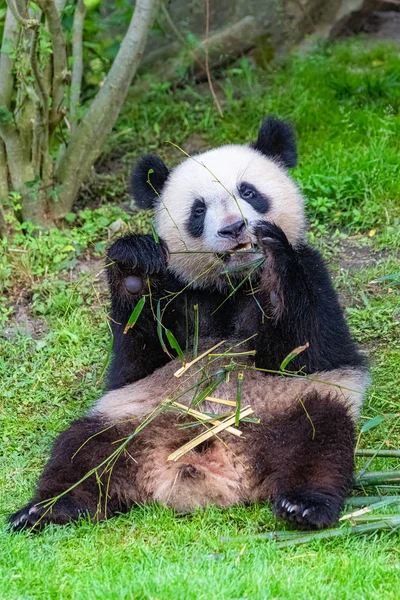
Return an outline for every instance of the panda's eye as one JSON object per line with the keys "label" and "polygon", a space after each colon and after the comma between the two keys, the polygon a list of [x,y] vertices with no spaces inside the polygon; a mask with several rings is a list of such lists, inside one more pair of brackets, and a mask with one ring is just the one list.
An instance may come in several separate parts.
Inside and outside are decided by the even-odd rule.
{"label": "panda's eye", "polygon": [[202,216],[205,212],[205,206],[203,205],[198,205],[194,210],[194,214],[197,218],[198,217]]}
{"label": "panda's eye", "polygon": [[255,193],[254,189],[251,188],[245,185],[242,185],[240,188],[240,194],[243,199],[248,200],[249,200],[255,197],[256,193]]}

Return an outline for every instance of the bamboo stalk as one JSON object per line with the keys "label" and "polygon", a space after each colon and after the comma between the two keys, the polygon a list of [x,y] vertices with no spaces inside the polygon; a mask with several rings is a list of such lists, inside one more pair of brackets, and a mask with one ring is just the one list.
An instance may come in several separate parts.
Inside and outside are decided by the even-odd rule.
{"label": "bamboo stalk", "polygon": [[[235,414],[234,416],[229,417],[217,425],[211,428],[207,431],[199,435],[189,442],[185,444],[181,447],[168,456],[168,461],[175,461],[188,452],[200,444],[217,434],[224,430],[225,430],[235,422]],[[240,415],[240,419],[241,419],[253,413],[253,409],[249,406],[241,411]]]}
{"label": "bamboo stalk", "polygon": [[[180,403],[176,402],[172,402],[171,405],[172,406],[185,411],[188,414],[193,416],[202,421],[206,421],[213,425],[219,425],[221,422],[206,415],[201,412],[191,408],[187,407]],[[238,437],[242,436],[242,431],[239,430],[233,427],[226,427],[226,431]]]}
{"label": "bamboo stalk", "polygon": [[371,456],[376,457],[374,456],[381,457],[396,457],[400,458],[400,450],[389,450],[383,449],[385,450],[363,449],[359,449],[357,450],[356,451],[356,455],[359,456],[364,456],[369,457]]}
{"label": "bamboo stalk", "polygon": [[222,399],[210,396],[208,396],[204,399],[208,401],[221,404],[229,406],[236,407],[236,402],[234,401]]}
{"label": "bamboo stalk", "polygon": [[386,484],[392,482],[400,482],[400,471],[398,470],[396,471],[381,471],[365,473],[361,476],[354,479],[354,487],[370,486],[374,486],[382,484]]}
{"label": "bamboo stalk", "polygon": [[396,515],[392,517],[383,518],[382,521],[360,525],[356,525],[348,527],[338,528],[332,529],[311,534],[305,534],[289,540],[279,542],[277,547],[284,547],[297,545],[316,540],[358,534],[364,534],[371,533],[387,529],[393,529],[400,526],[400,515]]}
{"label": "bamboo stalk", "polygon": [[374,511],[378,509],[395,503],[400,504],[400,495],[397,496],[385,498],[380,501],[373,504],[357,510],[342,516],[339,520],[340,521],[351,519],[365,515]]}
{"label": "bamboo stalk", "polygon": [[351,506],[355,507],[369,505],[379,503],[383,500],[394,500],[392,501],[400,500],[400,495],[398,496],[390,495],[392,496],[371,496],[355,497],[351,497],[346,500],[346,505],[350,507]]}
{"label": "bamboo stalk", "polygon": [[219,347],[224,343],[225,343],[225,340],[223,340],[217,344],[194,359],[190,362],[185,365],[184,365],[174,373],[175,378],[180,378],[190,367],[203,358],[209,354],[214,350]]}
{"label": "bamboo stalk", "polygon": [[293,546],[317,540],[357,534],[364,534],[371,533],[387,529],[394,529],[400,526],[400,515],[389,515],[387,516],[381,516],[381,521],[371,523],[335,528],[317,532],[310,533],[290,532],[278,531],[246,536],[246,535],[231,537],[226,537],[220,538],[220,542],[247,540],[251,539],[260,540],[265,539],[278,542],[277,547],[284,547]]}

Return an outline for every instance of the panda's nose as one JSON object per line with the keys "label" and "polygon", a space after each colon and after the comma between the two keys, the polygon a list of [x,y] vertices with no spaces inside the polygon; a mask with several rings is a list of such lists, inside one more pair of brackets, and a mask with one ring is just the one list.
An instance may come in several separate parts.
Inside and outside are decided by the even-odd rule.
{"label": "panda's nose", "polygon": [[219,236],[227,238],[237,238],[242,232],[246,225],[244,220],[242,219],[219,230],[218,233]]}

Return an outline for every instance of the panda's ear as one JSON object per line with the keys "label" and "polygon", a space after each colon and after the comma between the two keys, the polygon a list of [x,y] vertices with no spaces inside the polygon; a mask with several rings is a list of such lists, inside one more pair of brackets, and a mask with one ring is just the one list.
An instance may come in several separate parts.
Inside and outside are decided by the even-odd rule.
{"label": "panda's ear", "polygon": [[286,168],[292,168],[296,166],[297,162],[297,152],[295,136],[292,127],[287,123],[275,117],[268,117],[263,122],[259,131],[257,141],[251,145],[269,158],[275,159]]}
{"label": "panda's ear", "polygon": [[149,209],[154,207],[158,200],[158,198],[169,175],[169,170],[161,159],[154,155],[146,155],[138,161],[131,175],[130,190],[138,207],[142,209]]}

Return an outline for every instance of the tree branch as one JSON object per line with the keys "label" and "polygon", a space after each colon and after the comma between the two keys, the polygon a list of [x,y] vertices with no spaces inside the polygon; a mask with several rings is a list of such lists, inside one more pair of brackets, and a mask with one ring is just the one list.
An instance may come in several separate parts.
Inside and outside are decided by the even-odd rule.
{"label": "tree branch", "polygon": [[61,22],[61,14],[57,8],[54,0],[35,0],[35,2],[45,14],[52,44],[52,51],[53,73],[51,90],[52,102],[50,120],[50,124],[53,129],[60,123],[65,114],[61,107],[64,100],[64,84],[68,78],[66,47],[64,33]]}
{"label": "tree branch", "polygon": [[4,144],[2,140],[0,140],[0,239],[5,235],[7,227],[5,218],[4,214],[5,212],[3,208],[8,197],[8,172],[6,160],[6,153]]}
{"label": "tree branch", "polygon": [[158,0],[137,0],[132,18],[127,32],[103,86],[98,93],[85,116],[71,137],[69,145],[59,163],[56,175],[58,180],[62,184],[59,196],[59,201],[53,205],[53,214],[55,218],[59,218],[69,211],[80,186],[100,153],[104,141],[113,128],[141,59],[147,36],[150,27],[158,4]]}
{"label": "tree branch", "polygon": [[83,0],[78,0],[75,10],[73,24],[72,47],[72,52],[74,59],[71,83],[70,106],[70,110],[72,125],[71,124],[72,130],[76,129],[77,124],[76,119],[76,110],[79,105],[83,67],[83,53],[82,49],[83,33],[83,29],[86,11],[86,7]]}
{"label": "tree branch", "polygon": [[7,4],[13,15],[16,21],[26,29],[31,29],[37,28],[41,25],[36,19],[29,19],[25,18],[20,14],[19,10],[18,3],[13,0],[7,0]]}
{"label": "tree branch", "polygon": [[8,108],[10,107],[14,86],[14,76],[13,72],[15,61],[6,50],[6,44],[10,44],[15,45],[16,41],[17,41],[19,28],[17,20],[13,14],[11,9],[8,6],[5,22],[0,57],[0,105],[4,105]]}

